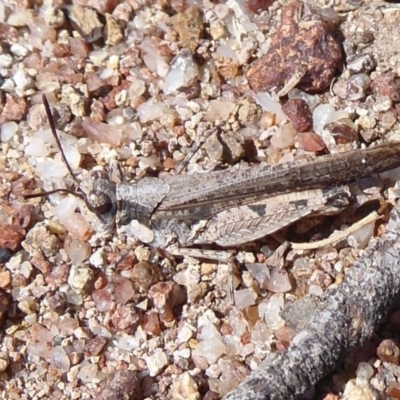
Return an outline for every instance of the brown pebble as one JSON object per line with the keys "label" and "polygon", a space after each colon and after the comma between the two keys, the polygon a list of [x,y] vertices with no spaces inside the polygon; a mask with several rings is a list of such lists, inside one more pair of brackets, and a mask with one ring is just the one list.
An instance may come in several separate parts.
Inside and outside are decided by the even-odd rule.
{"label": "brown pebble", "polygon": [[103,25],[99,19],[98,13],[94,9],[76,4],[73,4],[68,10],[69,20],[72,26],[87,42],[91,43],[96,41],[102,37],[103,31]]}
{"label": "brown pebble", "polygon": [[396,73],[387,73],[376,78],[371,84],[371,88],[376,96],[386,96],[390,98],[394,102],[400,102],[400,79]]}
{"label": "brown pebble", "polygon": [[312,114],[308,105],[304,100],[300,99],[289,99],[282,107],[282,111],[288,116],[292,123],[295,129],[299,132],[305,132],[311,130],[313,125],[313,121]]}
{"label": "brown pebble", "polygon": [[377,349],[377,355],[382,361],[392,363],[398,365],[399,363],[400,355],[400,351],[399,346],[397,342],[391,339],[384,339],[379,345]]}
{"label": "brown pebble", "polygon": [[311,11],[307,12],[302,2],[294,2],[283,8],[281,26],[271,38],[271,44],[266,55],[257,60],[252,64],[247,72],[247,77],[251,88],[255,91],[269,91],[274,88],[280,90],[292,79],[298,75],[298,88],[309,93],[321,91],[329,86],[338,69],[342,68],[343,56],[341,44],[332,34],[325,23],[321,20],[320,16]]}
{"label": "brown pebble", "polygon": [[116,330],[128,333],[134,333],[140,321],[140,317],[138,313],[135,309],[133,305],[127,305],[117,304],[115,311],[112,316],[111,319],[113,325]]}
{"label": "brown pebble", "polygon": [[11,281],[11,275],[10,271],[6,270],[0,272],[0,288],[4,288],[10,285]]}
{"label": "brown pebble", "polygon": [[101,100],[105,107],[108,111],[115,109],[117,107],[115,99],[118,94],[122,91],[124,90],[128,90],[131,84],[131,82],[127,81],[123,81],[120,85],[114,88],[104,97]]}
{"label": "brown pebble", "polygon": [[296,140],[300,145],[300,146],[303,150],[311,152],[317,152],[322,150],[326,148],[326,145],[321,136],[313,132],[301,132],[296,136]]}
{"label": "brown pebble", "polygon": [[31,259],[31,261],[32,265],[38,269],[45,276],[49,275],[49,272],[50,274],[52,268],[50,263],[43,257],[43,255],[38,252]]}
{"label": "brown pebble", "polygon": [[400,383],[398,382],[390,382],[386,391],[386,393],[390,398],[395,399],[400,399]]}
{"label": "brown pebble", "polygon": [[4,247],[9,249],[15,251],[19,248],[24,238],[26,233],[25,229],[21,228],[20,226],[14,225],[6,225],[4,226],[0,226],[0,248]]}
{"label": "brown pebble", "polygon": [[3,324],[8,310],[10,304],[10,300],[8,294],[0,290],[0,328]]}
{"label": "brown pebble", "polygon": [[152,312],[147,312],[144,316],[144,322],[143,327],[146,332],[154,336],[160,336],[161,332],[161,328],[159,319],[158,314],[157,312],[151,311]]}
{"label": "brown pebble", "polygon": [[344,144],[353,142],[358,139],[358,134],[356,126],[350,119],[344,118],[331,123],[325,125],[324,129],[326,129],[331,132],[332,136],[337,144]]}
{"label": "brown pebble", "polygon": [[6,102],[2,112],[0,115],[0,124],[9,121],[21,121],[25,116],[27,112],[28,106],[24,98],[21,98],[6,94]]}
{"label": "brown pebble", "polygon": [[132,272],[132,282],[143,290],[147,290],[149,286],[156,282],[160,279],[160,272],[158,266],[155,264],[150,263],[146,261],[141,261],[134,266]]}
{"label": "brown pebble", "polygon": [[197,48],[199,44],[199,40],[203,32],[204,28],[203,16],[200,10],[196,7],[190,6],[184,11],[177,14],[170,19],[172,23],[174,28],[179,34],[180,41],[183,47],[193,51]]}
{"label": "brown pebble", "polygon": [[70,55],[70,48],[69,44],[63,43],[56,43],[53,48],[53,55],[58,58],[66,57]]}
{"label": "brown pebble", "polygon": [[245,4],[249,11],[253,12],[254,13],[260,13],[260,12],[268,9],[275,1],[276,0],[245,0]]}
{"label": "brown pebble", "polygon": [[127,370],[117,370],[107,375],[108,376],[102,382],[99,392],[95,398],[97,400],[138,400],[144,397],[142,392],[140,388],[139,381],[135,371]]}
{"label": "brown pebble", "polygon": [[92,356],[98,356],[101,352],[108,341],[105,337],[101,336],[97,336],[88,341],[85,347],[85,355],[89,357]]}
{"label": "brown pebble", "polygon": [[0,23],[0,41],[3,42],[10,44],[10,45],[17,42],[20,35],[17,29],[14,27],[6,23]]}
{"label": "brown pebble", "polygon": [[168,322],[174,319],[173,309],[174,305],[174,292],[177,285],[173,282],[159,282],[151,287],[148,293],[148,297],[153,300],[154,304],[158,311],[160,316],[161,320]]}

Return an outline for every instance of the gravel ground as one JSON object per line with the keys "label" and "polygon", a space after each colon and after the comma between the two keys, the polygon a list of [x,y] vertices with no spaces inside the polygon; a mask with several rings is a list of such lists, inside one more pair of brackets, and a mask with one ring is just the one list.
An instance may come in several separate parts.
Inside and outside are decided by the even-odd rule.
{"label": "gravel ground", "polygon": [[[400,138],[400,62],[396,46],[400,39],[400,9],[396,3],[379,1],[308,1],[306,7],[300,2],[257,0],[210,1],[206,0],[115,1],[81,0],[65,6],[60,2],[4,1],[0,2],[0,386],[3,399],[221,399],[254,371],[271,352],[284,351],[307,322],[327,289],[337,289],[371,240],[384,234],[388,215],[357,230],[346,239],[325,244],[313,250],[281,249],[283,241],[313,242],[345,229],[366,214],[375,203],[388,204],[398,192],[389,188],[399,178],[398,170],[354,184],[355,204],[338,216],[317,216],[283,229],[277,234],[236,249],[235,307],[227,299],[228,266],[217,262],[171,256],[119,231],[106,232],[78,195],[60,193],[27,199],[23,195],[62,188],[76,194],[77,184],[65,166],[50,130],[41,94],[48,98],[65,155],[82,190],[90,188],[92,171],[106,170],[116,161],[126,181],[171,175],[204,136],[208,136],[182,173],[205,173],[224,168],[242,168],[259,163],[300,162],[328,154]],[[369,344],[346,358],[342,366],[303,398],[344,399],[400,398],[399,310]]]}

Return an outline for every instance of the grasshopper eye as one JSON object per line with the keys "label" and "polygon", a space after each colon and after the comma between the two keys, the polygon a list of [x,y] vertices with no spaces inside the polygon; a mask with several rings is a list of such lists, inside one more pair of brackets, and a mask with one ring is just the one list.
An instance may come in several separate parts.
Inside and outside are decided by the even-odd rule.
{"label": "grasshopper eye", "polygon": [[113,205],[111,198],[107,195],[104,192],[95,190],[95,191],[90,192],[86,199],[86,204],[89,210],[95,214],[98,215],[103,214],[111,210]]}

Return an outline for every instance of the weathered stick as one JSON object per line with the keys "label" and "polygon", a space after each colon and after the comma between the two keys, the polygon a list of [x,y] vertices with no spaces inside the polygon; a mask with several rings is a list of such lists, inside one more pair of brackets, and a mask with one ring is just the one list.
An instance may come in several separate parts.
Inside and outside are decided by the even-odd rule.
{"label": "weathered stick", "polygon": [[286,352],[272,354],[237,388],[226,396],[225,400],[290,400],[303,393],[332,371],[352,348],[360,346],[371,337],[375,329],[392,308],[397,297],[400,293],[400,206],[398,205],[392,212],[390,221],[383,237],[374,241],[348,274],[344,283],[336,290],[327,292],[321,305],[305,329],[298,334]]}

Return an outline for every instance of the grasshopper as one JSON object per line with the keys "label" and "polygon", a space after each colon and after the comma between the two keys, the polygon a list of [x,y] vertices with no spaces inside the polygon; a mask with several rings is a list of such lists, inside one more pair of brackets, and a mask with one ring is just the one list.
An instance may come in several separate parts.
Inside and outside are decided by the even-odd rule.
{"label": "grasshopper", "polygon": [[[332,156],[322,156],[313,161],[282,164],[272,166],[262,164],[247,168],[216,171],[205,174],[174,175],[161,178],[144,177],[134,182],[123,182],[122,176],[118,177],[121,183],[114,183],[111,178],[119,170],[113,165],[109,171],[94,171],[91,191],[85,194],[81,188],[76,194],[84,199],[88,209],[97,216],[106,232],[133,236],[146,244],[166,251],[173,255],[201,257],[227,262],[232,261],[230,252],[211,250],[203,247],[215,244],[223,248],[234,248],[271,234],[301,218],[315,214],[330,214],[339,212],[349,204],[351,195],[347,184],[400,166],[400,143],[389,143],[366,149],[349,151]],[[59,143],[52,116],[46,97],[42,96],[52,132]],[[76,179],[68,164],[69,173]]]}

